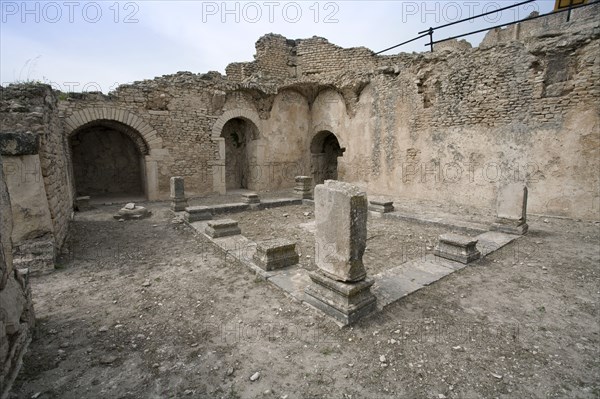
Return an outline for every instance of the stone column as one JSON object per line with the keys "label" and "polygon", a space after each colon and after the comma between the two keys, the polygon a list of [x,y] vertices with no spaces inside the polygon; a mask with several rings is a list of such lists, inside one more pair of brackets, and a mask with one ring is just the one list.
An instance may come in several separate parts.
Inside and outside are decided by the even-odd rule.
{"label": "stone column", "polygon": [[313,186],[313,181],[312,177],[304,176],[299,176],[295,177],[296,184],[294,190],[296,196],[302,199],[313,199],[313,191],[312,184]]}
{"label": "stone column", "polygon": [[497,219],[490,229],[494,231],[499,231],[510,234],[522,235],[528,232],[528,226],[526,222],[526,213],[528,192],[527,187],[520,183],[511,183],[500,188],[497,200]]}
{"label": "stone column", "polygon": [[351,184],[331,180],[327,180],[323,185],[317,185],[315,189],[316,251],[315,260],[319,270],[310,274],[311,283],[305,290],[305,300],[344,325],[351,323],[376,309],[376,299],[370,291],[373,281],[367,278],[362,259],[366,247],[367,229],[367,195]]}
{"label": "stone column", "polygon": [[171,177],[170,182],[170,187],[171,209],[176,212],[184,211],[187,206],[187,201],[185,197],[184,185],[184,181],[183,177]]}

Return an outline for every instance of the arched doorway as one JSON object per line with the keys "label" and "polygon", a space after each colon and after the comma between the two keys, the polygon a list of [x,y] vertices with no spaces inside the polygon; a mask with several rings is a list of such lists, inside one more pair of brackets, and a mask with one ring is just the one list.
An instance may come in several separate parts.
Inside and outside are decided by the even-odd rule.
{"label": "arched doorway", "polygon": [[148,154],[148,147],[138,132],[130,127],[119,122],[107,120],[98,120],[86,124],[75,130],[69,138],[73,176],[76,195],[88,195],[93,199],[110,197],[119,198],[146,198],[144,178],[145,174],[144,156]]}
{"label": "arched doorway", "polygon": [[311,172],[314,184],[321,184],[327,179],[338,180],[338,162],[337,158],[343,156],[344,149],[342,149],[336,136],[331,131],[321,131],[314,136],[311,142],[310,148],[311,152]]}
{"label": "arched doorway", "polygon": [[224,138],[225,144],[225,181],[227,190],[242,189],[251,188],[252,178],[250,171],[249,149],[251,141],[256,139],[258,135],[258,130],[254,123],[244,118],[239,117],[228,120],[223,126],[220,137]]}

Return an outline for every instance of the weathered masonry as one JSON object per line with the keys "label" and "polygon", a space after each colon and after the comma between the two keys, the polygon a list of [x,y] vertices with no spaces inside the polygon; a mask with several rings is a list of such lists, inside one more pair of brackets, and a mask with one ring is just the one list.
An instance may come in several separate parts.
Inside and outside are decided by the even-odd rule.
{"label": "weathered masonry", "polygon": [[2,153],[7,184],[12,199],[15,227],[12,234],[16,253],[33,245],[51,255],[63,244],[75,197],[131,197],[168,201],[172,175],[184,178],[188,198],[242,188],[257,191],[294,188],[296,175],[311,178],[313,186],[331,178],[355,184],[370,195],[462,204],[483,208],[494,208],[499,188],[509,183],[525,183],[532,194],[528,206],[531,213],[597,220],[600,203],[597,173],[599,167],[600,31],[599,4],[575,11],[569,23],[558,15],[522,23],[516,31],[491,31],[478,49],[463,42],[446,44],[432,53],[376,56],[367,48],[342,49],[319,37],[293,41],[272,33],[258,39],[255,61],[229,64],[225,76],[215,72],[196,74],[184,72],[122,86],[112,93],[60,94],[43,85],[12,85],[1,89]]}

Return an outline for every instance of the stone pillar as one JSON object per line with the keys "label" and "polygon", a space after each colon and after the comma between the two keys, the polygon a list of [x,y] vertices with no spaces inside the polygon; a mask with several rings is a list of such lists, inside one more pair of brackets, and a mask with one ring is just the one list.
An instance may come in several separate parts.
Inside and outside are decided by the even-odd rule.
{"label": "stone pillar", "polygon": [[184,181],[183,177],[171,177],[170,182],[170,191],[171,205],[171,209],[176,212],[184,211],[187,206],[187,201],[185,197],[184,185]]}
{"label": "stone pillar", "polygon": [[23,357],[26,352],[31,341],[35,324],[35,318],[27,269],[14,270],[12,254],[13,250],[11,238],[13,225],[11,199],[5,181],[2,156],[0,156],[0,398],[6,398],[21,367]]}
{"label": "stone pillar", "polygon": [[499,190],[497,201],[497,218],[495,222],[491,227],[491,230],[498,231],[510,234],[521,235],[527,234],[528,226],[526,222],[526,213],[528,192],[527,187],[520,183],[510,183]]}
{"label": "stone pillar", "polygon": [[313,186],[313,181],[312,177],[304,176],[299,176],[295,177],[296,184],[294,190],[296,196],[302,199],[313,199],[313,191],[312,184]]}
{"label": "stone pillar", "polygon": [[316,262],[319,271],[310,273],[311,283],[305,290],[305,300],[309,303],[335,319],[345,326],[376,309],[376,299],[370,291],[373,281],[367,278],[362,259],[366,247],[367,229],[367,195],[351,184],[331,180],[327,180],[323,185],[317,185],[315,189],[316,251]]}

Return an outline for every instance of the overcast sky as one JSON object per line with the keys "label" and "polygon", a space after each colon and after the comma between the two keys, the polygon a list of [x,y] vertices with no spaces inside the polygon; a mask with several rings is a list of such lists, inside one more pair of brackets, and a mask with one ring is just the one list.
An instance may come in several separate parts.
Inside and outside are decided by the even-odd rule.
{"label": "overcast sky", "polygon": [[[364,46],[379,51],[414,37],[421,30],[521,2],[512,0],[484,1],[285,1],[100,1],[0,1],[2,12],[0,39],[0,80],[3,86],[16,81],[42,81],[64,91],[111,91],[116,85],[182,71],[201,73],[213,70],[223,73],[227,63],[253,60],[256,39],[267,33],[278,33],[292,39],[321,36],[342,47]],[[539,0],[533,3],[438,31],[435,38],[439,39],[526,17],[534,10],[544,14],[552,10],[555,0]],[[425,51],[426,38],[387,53]],[[475,45],[481,41],[483,33],[465,38]]]}

